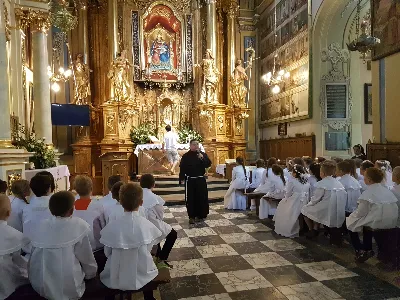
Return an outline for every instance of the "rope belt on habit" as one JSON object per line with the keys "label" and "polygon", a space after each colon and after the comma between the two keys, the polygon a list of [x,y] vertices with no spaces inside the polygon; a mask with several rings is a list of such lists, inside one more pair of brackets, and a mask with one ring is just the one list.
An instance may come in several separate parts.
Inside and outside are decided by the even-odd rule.
{"label": "rope belt on habit", "polygon": [[185,174],[185,176],[187,180],[185,180],[185,203],[187,203],[187,185],[188,179],[193,179],[204,178],[204,176],[200,176],[192,177]]}
{"label": "rope belt on habit", "polygon": [[198,176],[194,177],[185,175],[187,177],[185,178],[191,179],[204,178],[204,176]]}

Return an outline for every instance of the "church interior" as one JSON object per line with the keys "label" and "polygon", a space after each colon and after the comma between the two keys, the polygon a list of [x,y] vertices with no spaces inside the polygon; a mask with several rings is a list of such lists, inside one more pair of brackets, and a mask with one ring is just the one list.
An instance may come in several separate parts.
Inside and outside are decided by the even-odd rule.
{"label": "church interior", "polygon": [[[342,173],[330,174],[340,181],[344,176],[347,164],[353,163],[360,200],[374,183],[383,183],[400,200],[400,136],[400,109],[398,91],[400,72],[400,0],[2,0],[0,5],[0,107],[0,176],[12,205],[14,183],[23,180],[30,181],[43,170],[50,172],[55,182],[55,191],[76,191],[74,180],[83,177],[90,179],[92,202],[112,193],[109,178],[119,174],[121,182],[137,181],[145,174],[152,174],[156,182],[153,191],[165,201],[163,219],[178,235],[169,257],[169,280],[154,287],[153,299],[173,300],[310,299],[400,299],[400,215],[395,226],[382,228],[363,227],[371,230],[374,240],[371,258],[361,264],[358,249],[354,260],[354,236],[348,223],[355,211],[343,213],[343,230],[339,244],[332,240],[337,232],[322,222],[317,229],[308,223],[311,219],[300,207],[295,219],[301,231],[293,238],[276,233],[278,209],[262,218],[260,212],[274,201],[268,192],[260,192],[255,184],[257,169],[266,167],[263,179],[267,185],[269,170],[275,176],[285,176],[282,201],[288,198],[289,177],[296,173],[296,166],[303,164],[302,176],[316,176],[309,165],[314,164],[328,176],[329,160]],[[205,153],[211,162],[204,175],[210,208],[207,220],[192,224],[186,213],[188,186],[179,181],[179,165],[172,167],[168,148],[164,150],[168,126],[177,137],[175,149],[179,158],[192,150],[192,140],[199,142],[198,154]],[[367,184],[363,168],[366,161],[385,177]],[[0,284],[0,299],[52,299],[34,291],[3,298]],[[132,288],[130,292],[105,299],[142,299],[141,290]],[[246,183],[239,187],[237,168],[242,166]],[[244,202],[244,209],[226,203],[227,199]],[[94,296],[81,299],[103,299],[104,288]],[[275,173],[274,165],[282,170]]]}

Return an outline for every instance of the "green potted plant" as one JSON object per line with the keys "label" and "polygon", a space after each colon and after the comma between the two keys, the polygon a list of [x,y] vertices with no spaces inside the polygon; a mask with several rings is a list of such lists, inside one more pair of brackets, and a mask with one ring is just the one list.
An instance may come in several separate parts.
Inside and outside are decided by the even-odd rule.
{"label": "green potted plant", "polygon": [[203,142],[203,138],[197,131],[193,130],[193,129],[190,123],[187,123],[182,125],[177,128],[177,133],[179,137],[179,143],[184,144],[191,142],[189,141],[194,139],[201,143]]}
{"label": "green potted plant", "polygon": [[136,146],[141,144],[145,144],[150,143],[150,136],[156,136],[156,131],[152,128],[151,123],[147,122],[143,123],[136,127],[132,127],[130,134],[130,136],[132,143]]}

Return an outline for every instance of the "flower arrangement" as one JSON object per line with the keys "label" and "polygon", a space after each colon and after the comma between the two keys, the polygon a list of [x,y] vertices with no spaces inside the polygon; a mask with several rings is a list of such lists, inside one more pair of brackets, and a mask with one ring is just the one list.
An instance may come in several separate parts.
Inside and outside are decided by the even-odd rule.
{"label": "flower arrangement", "polygon": [[156,136],[156,133],[149,122],[145,122],[136,127],[131,128],[130,137],[132,142],[135,146],[137,145],[150,143],[150,136]]}
{"label": "flower arrangement", "polygon": [[193,130],[193,129],[190,123],[186,123],[177,128],[177,133],[179,137],[179,143],[184,144],[191,142],[189,141],[193,139],[194,139],[201,143],[203,142],[203,137],[197,131]]}
{"label": "flower arrangement", "polygon": [[24,126],[20,125],[19,124],[18,131],[15,135],[15,139],[13,142],[14,146],[19,149],[24,149],[29,152],[34,153],[34,155],[29,158],[29,162],[34,164],[36,169],[44,169],[54,167],[56,166],[55,156],[55,152],[53,148],[45,144],[45,141],[42,139],[36,139],[34,132],[27,132]]}

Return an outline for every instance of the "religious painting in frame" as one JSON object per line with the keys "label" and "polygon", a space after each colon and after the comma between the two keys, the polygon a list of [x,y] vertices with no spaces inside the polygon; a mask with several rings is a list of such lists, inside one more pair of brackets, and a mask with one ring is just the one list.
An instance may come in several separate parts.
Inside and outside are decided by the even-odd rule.
{"label": "religious painting in frame", "polygon": [[372,8],[372,35],[380,39],[381,43],[374,48],[372,52],[372,59],[375,60],[380,59],[400,51],[400,0],[371,0]]}
{"label": "religious painting in frame", "polygon": [[372,84],[370,84],[366,83],[364,86],[364,114],[365,124],[372,124]]}
{"label": "religious painting in frame", "polygon": [[182,20],[179,14],[172,8],[162,2],[156,2],[151,4],[142,17],[142,39],[143,43],[142,52],[142,56],[145,68],[149,69],[151,73],[151,79],[156,80],[176,81],[178,78],[178,74],[182,72],[181,54],[182,48]]}

